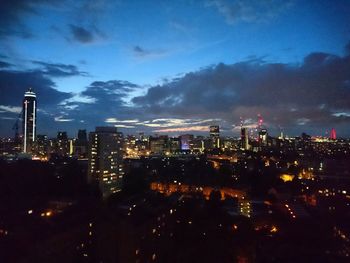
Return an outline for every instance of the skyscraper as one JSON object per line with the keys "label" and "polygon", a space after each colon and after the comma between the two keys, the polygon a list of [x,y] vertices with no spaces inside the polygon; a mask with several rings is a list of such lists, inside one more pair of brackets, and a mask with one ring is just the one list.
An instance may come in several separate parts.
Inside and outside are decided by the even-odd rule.
{"label": "skyscraper", "polygon": [[78,133],[78,137],[75,141],[74,146],[74,155],[79,158],[85,158],[87,157],[88,143],[86,130],[79,130]]}
{"label": "skyscraper", "polygon": [[267,146],[267,142],[268,136],[267,129],[260,129],[259,134],[259,145],[260,147],[264,147]]}
{"label": "skyscraper", "polygon": [[211,126],[209,127],[210,131],[210,137],[212,141],[212,147],[215,148],[220,148],[220,131],[219,126]]}
{"label": "skyscraper", "polygon": [[333,127],[331,130],[330,137],[331,140],[336,140],[337,136],[336,135],[336,131]]}
{"label": "skyscraper", "polygon": [[23,131],[23,152],[30,152],[32,151],[32,147],[35,141],[36,137],[36,126],[37,112],[37,108],[36,95],[31,88],[24,94],[23,105],[22,127]]}
{"label": "skyscraper", "polygon": [[113,127],[96,127],[96,131],[89,134],[89,165],[88,176],[89,182],[98,184],[100,190],[104,198],[108,197],[110,194],[115,193],[121,190],[124,172],[123,167],[123,142],[121,133],[117,132],[117,128]]}
{"label": "skyscraper", "polygon": [[241,130],[241,148],[245,150],[248,150],[249,148],[249,144],[248,129],[244,127],[242,127]]}
{"label": "skyscraper", "polygon": [[68,156],[70,152],[69,150],[70,148],[67,132],[63,131],[60,131],[57,133],[57,137],[55,143],[55,154],[57,154],[59,156]]}
{"label": "skyscraper", "polygon": [[191,150],[192,147],[191,146],[194,136],[190,134],[184,134],[186,135],[181,135],[180,138],[181,150]]}

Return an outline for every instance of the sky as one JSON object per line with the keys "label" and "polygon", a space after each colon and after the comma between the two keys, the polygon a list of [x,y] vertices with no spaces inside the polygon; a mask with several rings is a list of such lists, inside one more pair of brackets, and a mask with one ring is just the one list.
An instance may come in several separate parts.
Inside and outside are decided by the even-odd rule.
{"label": "sky", "polygon": [[294,137],[304,132],[313,135],[326,136],[333,127],[339,136],[350,138],[350,0],[344,0],[193,0],[163,1],[120,0],[116,1],[98,0],[0,0],[0,136],[14,136],[12,128],[20,113],[24,92],[31,86],[37,94],[38,108],[37,133],[55,136],[58,131],[67,131],[70,137],[76,136],[78,129],[94,130],[96,126],[115,126],[127,135],[136,133],[180,135],[186,133],[207,135],[209,125],[220,125],[223,136],[238,136],[241,120],[246,127],[256,127],[258,113],[263,117],[264,125],[273,136],[282,132]]}

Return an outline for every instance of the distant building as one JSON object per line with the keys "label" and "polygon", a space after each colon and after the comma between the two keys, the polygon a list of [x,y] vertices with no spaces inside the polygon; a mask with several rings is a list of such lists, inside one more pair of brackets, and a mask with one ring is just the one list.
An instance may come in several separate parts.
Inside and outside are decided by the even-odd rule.
{"label": "distant building", "polygon": [[34,151],[37,156],[43,158],[48,157],[49,145],[49,140],[47,135],[37,135],[35,146],[35,150]]}
{"label": "distant building", "polygon": [[24,153],[31,152],[32,150],[33,145],[36,139],[36,126],[37,112],[37,108],[36,95],[31,88],[24,94],[23,105],[22,127],[23,137],[23,151]]}
{"label": "distant building", "polygon": [[212,147],[215,148],[220,148],[220,130],[219,126],[211,126],[209,127],[210,131],[210,137],[212,141]]}
{"label": "distant building", "polygon": [[337,136],[336,135],[336,131],[333,127],[331,130],[330,137],[331,140],[336,140]]}
{"label": "distant building", "polygon": [[169,139],[167,135],[160,135],[162,136],[152,137],[152,135],[149,139],[150,149],[151,153],[160,154],[164,154],[164,153],[169,151],[169,142],[168,144]]}
{"label": "distant building", "polygon": [[73,153],[75,157],[82,159],[87,158],[88,148],[88,142],[86,130],[79,130],[77,139],[74,142],[73,149]]}
{"label": "distant building", "polygon": [[193,138],[192,143],[192,150],[196,151],[197,152],[203,152],[205,149],[205,138],[202,136],[195,136],[197,137]]}
{"label": "distant building", "polygon": [[109,196],[110,194],[115,193],[121,190],[124,172],[123,165],[123,140],[122,133],[117,132],[117,128],[113,127],[96,127],[96,131],[89,134],[89,147],[88,176],[89,182],[97,184],[104,198]]}
{"label": "distant building", "polygon": [[242,127],[241,130],[241,148],[245,150],[249,150],[249,140],[248,129],[244,127]]}
{"label": "distant building", "polygon": [[170,153],[177,153],[179,152],[181,147],[180,144],[181,144],[180,139],[179,137],[171,137],[173,138],[169,138],[169,149]]}
{"label": "distant building", "polygon": [[59,156],[68,156],[70,153],[70,143],[68,139],[67,132],[63,131],[59,131],[57,134],[57,136],[54,147],[54,153]]}
{"label": "distant building", "polygon": [[186,135],[181,135],[180,138],[181,150],[185,151],[187,150],[191,150],[193,147],[193,142],[194,136],[190,134],[184,134]]}
{"label": "distant building", "polygon": [[261,129],[259,132],[259,143],[260,147],[264,147],[267,146],[268,140],[268,134],[266,129]]}

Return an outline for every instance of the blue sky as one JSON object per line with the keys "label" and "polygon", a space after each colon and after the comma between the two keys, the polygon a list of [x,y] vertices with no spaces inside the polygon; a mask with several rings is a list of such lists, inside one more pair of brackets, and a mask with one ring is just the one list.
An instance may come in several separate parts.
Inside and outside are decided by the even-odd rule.
{"label": "blue sky", "polygon": [[[340,72],[329,87],[337,100],[349,95],[347,90],[336,90],[347,82],[346,73],[349,68],[346,47],[350,39],[350,1],[341,1],[217,0],[192,1],[188,0],[172,1],[73,1],[15,0],[1,5],[0,32],[0,64],[1,76],[0,91],[14,93],[0,98],[1,135],[11,135],[11,127],[25,90],[31,85],[38,94],[38,103],[42,105],[40,128],[38,132],[54,135],[57,130],[67,130],[72,137],[78,128],[93,129],[95,124],[104,125],[119,125],[125,133],[144,131],[151,133],[172,128],[171,133],[192,132],[204,132],[207,125],[220,124],[227,135],[238,133],[236,127],[241,114],[247,121],[247,125],[253,125],[257,114],[263,112],[267,114],[264,118],[271,131],[276,133],[280,126],[292,135],[298,134],[302,131],[323,135],[334,126],[345,136],[350,135],[346,129],[350,112],[350,104],[329,102],[323,97],[312,105],[299,105],[298,101],[281,101],[299,114],[285,115],[287,120],[281,120],[283,116],[272,115],[273,109],[267,107],[265,101],[260,100],[242,105],[237,98],[248,88],[234,78],[215,78],[212,88],[205,85],[205,74],[220,74],[218,65],[223,64],[233,75],[242,71],[242,66],[251,68],[244,74],[254,74],[253,78],[263,75],[275,65],[283,63],[284,71],[275,73],[287,75],[286,79],[281,78],[277,88],[281,91],[287,87],[290,93],[294,87],[290,85],[282,86],[290,77],[304,78],[291,83],[305,83],[304,91],[311,82],[314,89],[327,95],[326,87],[316,84],[317,76],[307,81],[314,74],[322,74],[323,70]],[[234,94],[231,101],[227,101],[227,111],[213,105],[218,111],[208,111],[206,97],[194,104],[186,97],[190,89],[224,100]],[[305,58],[316,53],[326,54],[317,62],[325,67],[304,74]],[[153,89],[165,93],[162,101],[156,100],[152,93]],[[94,108],[99,110],[89,116],[79,113]],[[109,95],[117,96],[107,101],[102,100],[107,89]],[[157,119],[167,119],[155,125],[146,125]],[[270,87],[257,87],[263,94]],[[135,120],[132,125],[125,125],[125,120]],[[125,81],[135,86],[126,89]],[[263,81],[270,83],[272,74]],[[184,108],[191,108],[191,112],[183,112]],[[37,82],[31,82],[34,73]],[[260,96],[252,90],[251,96]],[[314,112],[320,106],[323,112]],[[16,74],[23,77],[20,82]],[[188,77],[192,72],[196,77]],[[43,104],[42,98],[49,100]]]}

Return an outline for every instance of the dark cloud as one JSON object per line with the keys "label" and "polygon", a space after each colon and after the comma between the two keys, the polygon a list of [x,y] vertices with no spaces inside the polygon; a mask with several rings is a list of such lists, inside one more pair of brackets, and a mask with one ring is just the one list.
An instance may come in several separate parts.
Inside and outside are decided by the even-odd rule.
{"label": "dark cloud", "polygon": [[97,81],[93,82],[90,86],[86,88],[86,90],[82,92],[82,95],[91,97],[99,101],[119,101],[122,97],[123,95],[127,95],[129,91],[130,92],[134,90],[139,88],[139,86],[135,84],[131,83],[127,81],[116,80],[113,80],[109,81]]}
{"label": "dark cloud", "polygon": [[55,83],[40,72],[32,72],[14,71],[4,70],[0,72],[0,88],[1,92],[0,101],[0,105],[22,106],[21,105],[23,98],[24,92],[31,86],[38,95],[40,105],[47,107],[52,106],[67,98],[71,97],[70,93],[61,92],[55,89]]}
{"label": "dark cloud", "polygon": [[[109,5],[106,1],[78,1],[74,2],[67,0],[14,0],[10,1],[4,0],[0,2],[0,36],[4,37],[13,36],[24,38],[32,38],[36,32],[27,26],[25,19],[29,16],[47,16],[47,13],[42,12],[41,7],[49,6],[64,11],[69,11],[75,14],[79,21],[91,25],[88,29],[84,27],[75,25],[70,25],[71,34],[73,35],[73,39],[85,43],[90,43],[95,39],[96,35],[101,37],[105,35],[97,27],[98,21],[100,17]],[[52,25],[51,28],[54,32],[64,36],[63,32],[58,25]]]}
{"label": "dark cloud", "polygon": [[146,49],[138,45],[137,45],[132,48],[132,51],[135,57],[142,58],[159,57],[166,55],[167,52],[163,50],[159,49],[155,49],[151,50]]}
{"label": "dark cloud", "polygon": [[268,63],[258,60],[252,60],[231,65],[220,64],[194,72],[160,86],[151,87],[145,96],[134,97],[133,102],[136,107],[144,108],[145,113],[161,116],[169,116],[183,118],[191,117],[206,118],[220,118],[232,124],[238,123],[240,116],[247,118],[255,118],[258,113],[262,113],[271,127],[283,126],[292,129],[328,128],[333,125],[349,124],[350,102],[350,56],[339,57],[335,55],[323,53],[312,53],[305,58],[303,63],[299,66],[276,63]]}
{"label": "dark cloud", "polygon": [[112,80],[110,81],[96,81],[90,84],[84,91],[78,95],[88,100],[87,102],[83,102],[79,99],[75,100],[74,98],[63,102],[59,107],[61,112],[66,113],[65,117],[68,119],[74,119],[74,122],[67,122],[63,124],[68,128],[66,129],[76,129],[77,125],[87,129],[92,130],[99,125],[108,125],[105,121],[109,118],[119,118],[123,120],[133,118],[142,114],[140,110],[129,107],[124,100],[128,97],[130,92],[140,88],[138,85],[126,81],[116,80]]}
{"label": "dark cloud", "polygon": [[9,63],[4,61],[0,61],[0,68],[8,68],[12,66],[13,65]]}
{"label": "dark cloud", "polygon": [[32,61],[33,64],[42,66],[42,69],[40,69],[44,75],[50,76],[53,77],[60,77],[81,76],[88,76],[90,75],[86,72],[79,71],[77,67],[75,65],[67,64],[54,63],[50,63],[39,61]]}
{"label": "dark cloud", "polygon": [[139,46],[134,46],[133,49],[133,53],[134,51],[135,55],[140,56],[144,56],[148,54],[148,51],[147,51]]}
{"label": "dark cloud", "polygon": [[346,55],[350,55],[350,40],[345,47],[345,53]]}
{"label": "dark cloud", "polygon": [[59,1],[53,0],[54,1],[42,0],[14,0],[8,1],[4,0],[6,1],[1,1],[0,6],[0,36],[6,37],[7,36],[18,36],[24,38],[29,38],[33,36],[33,34],[25,24],[22,19],[28,15],[38,15],[37,11],[37,7],[41,5],[55,5],[59,3]]}
{"label": "dark cloud", "polygon": [[243,1],[237,0],[230,1],[228,0],[209,0],[205,3],[210,7],[215,7],[220,14],[223,15],[227,23],[231,25],[235,24],[239,22],[265,22],[270,20],[278,16],[284,11],[289,8],[293,5],[293,1],[283,0],[268,0],[270,1],[252,0]]}
{"label": "dark cloud", "polygon": [[71,23],[70,28],[73,38],[77,41],[78,41],[82,43],[89,43],[94,41],[94,38],[93,33],[82,27],[73,25]]}
{"label": "dark cloud", "polygon": [[53,118],[51,114],[57,112],[57,104],[66,99],[72,97],[72,94],[55,90],[55,83],[39,71],[26,71],[0,70],[0,104],[1,108],[0,113],[0,130],[2,135],[12,135],[11,129],[21,109],[24,92],[28,90],[29,86],[33,88],[37,95],[37,99],[39,108],[38,115],[38,127],[42,130],[49,130],[54,127]]}

